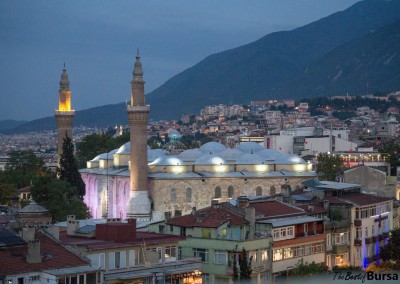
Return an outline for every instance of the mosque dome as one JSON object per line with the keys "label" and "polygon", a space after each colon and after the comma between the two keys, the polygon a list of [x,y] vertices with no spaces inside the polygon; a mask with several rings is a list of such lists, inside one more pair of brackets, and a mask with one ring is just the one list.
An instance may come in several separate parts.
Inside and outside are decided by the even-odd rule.
{"label": "mosque dome", "polygon": [[242,155],[236,162],[236,164],[247,165],[252,165],[267,164],[267,163],[263,157],[257,154],[253,153],[249,153]]}
{"label": "mosque dome", "polygon": [[177,157],[175,156],[160,156],[162,157],[158,157],[154,162],[150,163],[150,165],[155,166],[170,166],[183,165],[183,161]]}
{"label": "mosque dome", "polygon": [[226,148],[227,147],[218,142],[210,142],[206,143],[199,148],[202,151],[208,153],[213,153],[211,154],[219,153],[225,150]]}
{"label": "mosque dome", "polygon": [[280,154],[275,160],[275,164],[306,164],[305,160],[298,156],[299,155],[291,154]]}
{"label": "mosque dome", "polygon": [[200,150],[196,148],[197,149],[189,149],[182,152],[178,155],[179,158],[186,162],[190,161],[194,161],[201,156],[205,154]]}
{"label": "mosque dome", "polygon": [[262,146],[255,142],[244,142],[237,146],[236,149],[241,151],[245,153],[255,153],[264,149]]}
{"label": "mosque dome", "polygon": [[228,161],[235,161],[243,155],[245,154],[243,152],[236,149],[227,148],[227,149],[219,153],[219,156]]}
{"label": "mosque dome", "polygon": [[226,163],[226,161],[218,155],[214,154],[204,154],[196,160],[194,164],[197,165],[225,165]]}
{"label": "mosque dome", "polygon": [[159,158],[163,156],[165,156],[165,154],[164,150],[160,149],[150,149],[147,154],[148,160],[148,162],[152,163],[154,161]]}
{"label": "mosque dome", "polygon": [[276,159],[277,157],[281,155],[282,154],[278,151],[273,149],[264,149],[256,153],[268,161],[272,161]]}
{"label": "mosque dome", "polygon": [[33,200],[31,200],[30,203],[18,211],[18,213],[44,213],[50,211],[48,210],[42,206],[38,204]]}
{"label": "mosque dome", "polygon": [[167,133],[169,138],[171,139],[169,140],[175,141],[180,140],[182,136],[180,132],[175,129],[169,129]]}
{"label": "mosque dome", "polygon": [[97,156],[91,160],[89,161],[92,162],[97,162],[101,159],[102,155],[106,155],[106,153],[102,153],[104,154],[101,154]]}
{"label": "mosque dome", "polygon": [[117,150],[116,154],[130,154],[130,141],[124,144]]}

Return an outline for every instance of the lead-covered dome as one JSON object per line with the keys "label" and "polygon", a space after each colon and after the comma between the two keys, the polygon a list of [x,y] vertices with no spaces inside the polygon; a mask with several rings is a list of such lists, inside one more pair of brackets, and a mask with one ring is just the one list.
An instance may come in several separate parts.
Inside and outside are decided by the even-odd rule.
{"label": "lead-covered dome", "polygon": [[128,142],[124,144],[117,150],[116,154],[130,154],[130,142]]}
{"label": "lead-covered dome", "polygon": [[306,164],[306,161],[297,155],[293,154],[280,154],[275,160],[275,164]]}
{"label": "lead-covered dome", "polygon": [[226,160],[227,161],[235,161],[241,157],[241,156],[245,154],[239,150],[235,149],[227,148],[227,149],[219,153],[219,156]]}
{"label": "lead-covered dome", "polygon": [[270,161],[274,161],[277,157],[281,155],[282,154],[278,151],[273,149],[264,149],[256,153],[265,159],[265,160]]}
{"label": "lead-covered dome", "polygon": [[204,155],[200,157],[196,160],[194,164],[197,165],[225,165],[226,163],[226,161],[218,155],[216,154],[204,154]]}
{"label": "lead-covered dome", "polygon": [[177,157],[175,156],[162,156],[158,158],[153,162],[148,165],[155,166],[176,166],[183,165],[183,161]]}
{"label": "lead-covered dome", "polygon": [[148,151],[147,155],[148,159],[148,163],[149,161],[150,163],[154,161],[160,157],[165,156],[165,154],[164,150],[160,149],[151,149],[149,150]]}
{"label": "lead-covered dome", "polygon": [[202,151],[206,153],[210,153],[212,154],[219,153],[225,150],[226,148],[227,147],[218,142],[210,142],[206,143],[199,148]]}
{"label": "lead-covered dome", "polygon": [[236,164],[247,165],[255,165],[266,164],[267,162],[260,155],[253,153],[249,153],[251,154],[245,154],[240,157],[236,162]]}
{"label": "lead-covered dome", "polygon": [[197,149],[189,149],[182,152],[177,156],[185,162],[194,161],[204,154],[202,151],[196,148]]}
{"label": "lead-covered dome", "polygon": [[255,142],[244,142],[237,146],[236,149],[241,151],[245,153],[256,153],[264,149],[262,146]]}

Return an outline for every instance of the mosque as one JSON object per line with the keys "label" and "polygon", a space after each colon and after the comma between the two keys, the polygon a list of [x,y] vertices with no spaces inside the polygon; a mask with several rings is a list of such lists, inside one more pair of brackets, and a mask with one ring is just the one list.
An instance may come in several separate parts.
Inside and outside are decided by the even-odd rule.
{"label": "mosque", "polygon": [[[163,149],[150,149],[147,143],[147,128],[150,106],[145,104],[143,72],[139,54],[137,54],[131,84],[131,102],[127,109],[130,132],[130,141],[119,148],[102,154],[87,162],[87,168],[80,170],[82,178],[86,185],[86,194],[83,199],[90,211],[92,218],[135,218],[140,221],[161,220],[190,213],[194,208],[199,209],[209,206],[212,200],[225,201],[239,196],[248,195],[256,196],[280,194],[300,187],[303,181],[317,176],[311,169],[311,165],[297,155],[283,154],[272,149],[267,149],[254,142],[245,142],[234,148],[229,148],[217,142],[209,142],[196,149],[185,150],[179,146],[180,133],[172,128],[169,133],[172,144]],[[62,88],[66,86],[65,69]]]}

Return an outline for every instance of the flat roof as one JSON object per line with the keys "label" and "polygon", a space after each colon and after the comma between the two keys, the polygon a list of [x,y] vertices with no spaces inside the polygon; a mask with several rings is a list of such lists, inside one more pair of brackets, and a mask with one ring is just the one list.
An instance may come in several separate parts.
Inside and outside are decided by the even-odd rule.
{"label": "flat roof", "polygon": [[258,221],[255,222],[257,223],[272,224],[273,227],[279,227],[292,225],[304,223],[321,221],[325,220],[323,218],[319,218],[308,216],[298,216],[300,217],[285,218],[273,219]]}

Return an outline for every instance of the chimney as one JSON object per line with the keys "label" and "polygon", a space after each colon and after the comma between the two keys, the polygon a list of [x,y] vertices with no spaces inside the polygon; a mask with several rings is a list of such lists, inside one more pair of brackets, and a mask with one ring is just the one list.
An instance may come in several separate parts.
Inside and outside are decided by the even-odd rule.
{"label": "chimney", "polygon": [[28,253],[26,257],[26,261],[31,264],[39,263],[43,262],[42,261],[40,250],[40,240],[33,240],[28,242]]}
{"label": "chimney", "polygon": [[239,196],[237,199],[237,203],[238,207],[243,208],[244,208],[248,207],[249,203],[249,198],[245,196]]}
{"label": "chimney", "polygon": [[35,238],[35,227],[33,226],[26,226],[22,228],[22,237],[26,242],[33,241]]}
{"label": "chimney", "polygon": [[192,215],[196,215],[197,209],[196,211],[196,207],[192,207],[191,215],[192,213]]}
{"label": "chimney", "polygon": [[211,207],[214,208],[219,208],[219,204],[218,200],[213,199],[212,201],[211,199]]}
{"label": "chimney", "polygon": [[252,240],[254,236],[255,232],[255,208],[253,207],[246,207],[245,210],[245,218],[250,224],[250,229],[249,240]]}
{"label": "chimney", "polygon": [[74,233],[78,228],[79,230],[79,221],[78,221],[75,219],[75,215],[68,215],[67,218],[67,235],[73,236],[76,233]]}
{"label": "chimney", "polygon": [[327,210],[329,209],[329,201],[328,200],[324,200],[323,203],[324,209]]}
{"label": "chimney", "polygon": [[310,212],[314,212],[314,205],[312,204],[308,204],[308,208],[307,211]]}
{"label": "chimney", "polygon": [[47,230],[50,235],[52,235],[52,237],[58,240],[59,240],[59,227],[52,225],[50,226],[49,227],[48,225]]}

